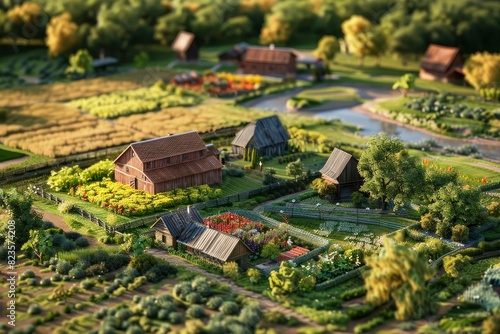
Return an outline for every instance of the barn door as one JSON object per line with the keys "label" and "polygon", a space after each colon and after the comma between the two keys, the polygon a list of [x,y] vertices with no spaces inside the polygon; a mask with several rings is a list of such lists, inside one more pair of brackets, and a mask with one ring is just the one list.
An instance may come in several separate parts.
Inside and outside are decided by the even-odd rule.
{"label": "barn door", "polygon": [[137,181],[136,177],[132,177],[134,176],[130,177],[130,185],[133,189],[137,189]]}

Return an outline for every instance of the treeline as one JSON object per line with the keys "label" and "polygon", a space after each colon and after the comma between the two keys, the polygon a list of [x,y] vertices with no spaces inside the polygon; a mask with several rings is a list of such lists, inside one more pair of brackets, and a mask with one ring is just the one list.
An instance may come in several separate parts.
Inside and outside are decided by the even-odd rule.
{"label": "treeline", "polygon": [[338,38],[343,37],[342,23],[355,15],[363,17],[385,37],[387,43],[386,51],[404,56],[421,54],[429,43],[434,43],[460,47],[465,54],[481,51],[500,52],[500,46],[496,37],[500,35],[500,2],[491,0],[332,0],[96,0],[92,1],[78,0],[0,0],[0,38],[12,44],[17,39],[42,39],[49,48],[49,54],[55,56],[68,53],[85,47],[95,55],[102,51],[109,55],[123,55],[132,45],[159,43],[169,45],[181,29],[194,32],[199,42],[204,44],[233,41],[241,41],[258,36],[261,44],[285,45],[298,40],[317,41],[321,35],[332,35]]}

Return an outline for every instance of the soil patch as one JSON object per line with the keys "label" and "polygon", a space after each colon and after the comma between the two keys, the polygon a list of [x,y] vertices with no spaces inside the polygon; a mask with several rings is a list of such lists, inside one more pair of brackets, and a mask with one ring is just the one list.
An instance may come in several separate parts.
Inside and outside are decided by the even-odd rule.
{"label": "soil patch", "polygon": [[[61,228],[64,232],[71,232],[75,231],[73,230],[64,222],[62,217],[58,215],[47,212],[41,212],[43,216],[43,220],[45,221],[49,221],[53,223],[55,227]],[[89,236],[85,236],[89,242],[89,246],[87,246],[88,248],[93,247],[99,245],[98,241],[94,238]]]}

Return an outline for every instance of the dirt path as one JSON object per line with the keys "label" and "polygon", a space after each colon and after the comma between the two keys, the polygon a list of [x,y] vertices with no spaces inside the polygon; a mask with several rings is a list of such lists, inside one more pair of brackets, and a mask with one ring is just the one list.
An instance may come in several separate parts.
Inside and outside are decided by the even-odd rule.
{"label": "dirt path", "polygon": [[[43,218],[41,218],[45,221],[49,221],[53,223],[55,227],[61,228],[64,232],[70,232],[74,231],[64,222],[62,217],[58,215],[43,211],[37,211],[43,214]],[[88,248],[90,248],[99,245],[98,241],[95,238],[85,235],[85,239],[86,237],[89,242],[89,244]]]}
{"label": "dirt path", "polygon": [[498,167],[493,166],[481,163],[469,163],[469,165],[470,165],[482,168],[487,169],[500,173],[500,168]]}
{"label": "dirt path", "polygon": [[31,157],[27,156],[23,156],[25,157],[22,157],[5,161],[4,162],[0,162],[0,170],[4,169],[11,165],[20,163],[29,159]]}
{"label": "dirt path", "polygon": [[208,272],[177,257],[170,255],[165,251],[160,249],[152,248],[147,250],[147,252],[155,256],[166,260],[173,264],[185,267],[190,270],[201,274],[209,278],[218,282],[222,282],[228,284],[231,290],[237,294],[246,296],[258,301],[261,306],[266,309],[275,309],[286,315],[295,317],[302,323],[305,325],[317,328],[325,328],[319,325],[308,318],[302,315],[284,307],[281,305],[264,297],[260,294],[246,290],[238,286],[231,280]]}

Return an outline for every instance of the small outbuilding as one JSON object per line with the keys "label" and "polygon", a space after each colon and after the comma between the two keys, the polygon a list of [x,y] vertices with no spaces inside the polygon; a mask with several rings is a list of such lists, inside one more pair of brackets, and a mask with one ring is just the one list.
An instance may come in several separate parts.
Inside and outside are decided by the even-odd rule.
{"label": "small outbuilding", "polygon": [[419,78],[427,80],[456,83],[460,84],[464,82],[464,76],[463,72],[464,60],[458,48],[445,46],[434,44],[430,44],[427,49],[425,54],[420,64]]}
{"label": "small outbuilding", "polygon": [[250,123],[237,133],[231,144],[232,146],[232,153],[240,155],[244,155],[245,150],[256,148],[259,156],[273,156],[282,155],[288,148],[288,143],[290,137],[286,129],[282,124],[278,116],[269,116],[271,117],[262,118],[254,122]]}
{"label": "small outbuilding", "polygon": [[188,208],[178,209],[160,217],[152,226],[155,231],[155,239],[165,245],[177,248],[179,244],[183,244],[188,252],[192,253],[213,262],[223,264],[227,262],[234,261],[242,268],[248,267],[248,255],[252,253],[248,246],[238,237],[210,228],[203,224],[203,219],[195,207],[186,207]]}
{"label": "small outbuilding", "polygon": [[178,61],[194,61],[199,59],[199,52],[198,47],[195,40],[195,35],[192,33],[184,31],[180,31],[172,44],[172,49],[174,52]]}
{"label": "small outbuilding", "polygon": [[115,70],[118,63],[118,59],[113,57],[99,57],[101,58],[94,59],[90,62],[93,68],[96,72],[103,72],[111,70]]}
{"label": "small outbuilding", "polygon": [[358,191],[363,183],[363,179],[357,170],[358,160],[348,153],[335,147],[326,163],[320,170],[323,179],[336,185],[337,187],[337,198],[348,198],[353,192]]}
{"label": "small outbuilding", "polygon": [[256,47],[249,47],[246,51],[242,59],[240,66],[241,71],[246,74],[254,74],[274,76],[285,77],[295,77],[297,71],[296,66],[297,62],[296,60],[297,56],[293,49],[282,48],[278,49],[273,46],[268,48]]}

